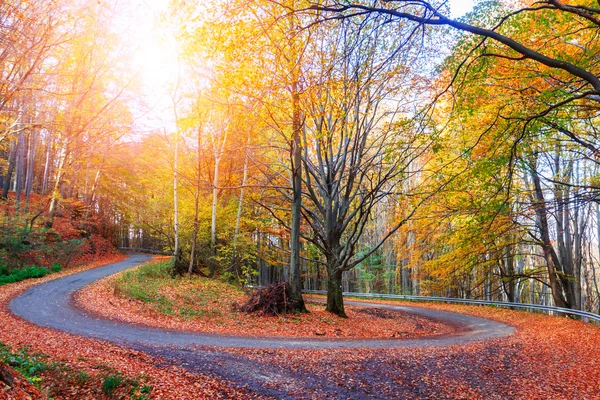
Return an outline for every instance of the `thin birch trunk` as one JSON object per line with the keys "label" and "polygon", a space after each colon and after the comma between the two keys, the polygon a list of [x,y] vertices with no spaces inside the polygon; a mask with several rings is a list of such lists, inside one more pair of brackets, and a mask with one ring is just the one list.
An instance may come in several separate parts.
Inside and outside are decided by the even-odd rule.
{"label": "thin birch trunk", "polygon": [[24,131],[21,131],[18,136],[17,150],[16,167],[15,181],[16,203],[16,208],[17,214],[20,210],[21,194],[24,184],[25,154],[25,135]]}
{"label": "thin birch trunk", "polygon": [[247,137],[247,142],[245,151],[245,155],[242,180],[239,199],[238,203],[238,207],[234,232],[233,239],[232,252],[232,256],[231,269],[233,270],[235,266],[236,258],[237,254],[237,242],[240,229],[244,198],[245,191],[245,187],[247,180],[248,171],[249,155],[249,150],[248,146],[250,141],[250,134]]}
{"label": "thin birch trunk", "polygon": [[197,237],[199,226],[198,216],[199,214],[199,199],[200,195],[201,175],[200,177],[201,169],[201,155],[200,151],[201,147],[201,131],[199,129],[197,139],[197,174],[196,189],[195,198],[194,219],[192,241],[190,257],[188,269],[188,276],[192,275],[195,258],[195,252],[197,244]]}
{"label": "thin birch trunk", "polygon": [[48,188],[50,172],[50,168],[52,151],[53,139],[52,135],[48,131],[48,140],[46,152],[46,158],[44,168],[44,172],[42,184],[42,188],[41,195],[44,196]]}
{"label": "thin birch trunk", "polygon": [[96,173],[89,198],[88,206],[89,204],[89,206],[93,205],[94,202],[96,197],[97,189],[99,184],[99,180],[101,175],[101,169],[98,169]]}
{"label": "thin birch trunk", "polygon": [[32,131],[29,138],[29,143],[27,157],[27,173],[25,183],[25,192],[26,196],[25,203],[25,212],[27,212],[28,204],[29,206],[30,197],[33,187],[34,176],[35,168],[35,156],[37,148],[37,135]]}
{"label": "thin birch trunk", "polygon": [[228,127],[224,126],[223,135],[221,141],[218,143],[215,142],[216,139],[213,135],[212,140],[213,153],[215,162],[214,166],[213,183],[213,190],[211,226],[210,264],[210,277],[214,277],[216,266],[216,240],[217,218],[218,193],[219,175],[219,168],[221,159],[227,142],[228,134]]}
{"label": "thin birch trunk", "polygon": [[221,158],[220,151],[219,154],[215,154],[215,160],[213,182],[213,193],[212,206],[211,229],[211,236],[210,259],[210,277],[214,276],[216,268],[215,262],[216,252],[216,227],[217,221],[216,217],[217,211],[218,189],[219,175],[219,166]]}
{"label": "thin birch trunk", "polygon": [[46,228],[52,228],[60,196],[60,187],[61,183],[64,173],[64,169],[68,155],[67,149],[68,145],[66,144],[62,147],[59,158],[59,163],[56,174],[56,178],[53,189],[50,202],[49,209],[49,218],[46,224]]}
{"label": "thin birch trunk", "polygon": [[174,250],[175,260],[177,260],[179,253],[179,221],[178,198],[178,154],[179,136],[178,132],[176,136],[175,149],[174,159],[173,180],[174,206]]}

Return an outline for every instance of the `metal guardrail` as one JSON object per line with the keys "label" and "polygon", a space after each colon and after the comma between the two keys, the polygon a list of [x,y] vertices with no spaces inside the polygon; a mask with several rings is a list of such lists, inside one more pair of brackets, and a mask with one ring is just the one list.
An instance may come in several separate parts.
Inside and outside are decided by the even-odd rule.
{"label": "metal guardrail", "polygon": [[119,247],[120,250],[130,251],[134,251],[144,253],[154,254],[161,255],[173,256],[175,254],[172,252],[166,252],[158,250],[150,249],[137,248],[125,247]]}
{"label": "metal guardrail", "polygon": [[[428,301],[451,303],[458,303],[478,305],[488,305],[501,307],[518,308],[529,310],[540,310],[550,312],[556,315],[562,314],[579,316],[583,321],[587,322],[594,321],[600,324],[600,315],[589,312],[558,307],[521,303],[491,301],[441,297],[419,296],[406,295],[384,294],[349,292],[343,292],[343,297],[350,297],[401,300]],[[303,290],[303,293],[310,294],[326,294],[326,291],[314,290]]]}

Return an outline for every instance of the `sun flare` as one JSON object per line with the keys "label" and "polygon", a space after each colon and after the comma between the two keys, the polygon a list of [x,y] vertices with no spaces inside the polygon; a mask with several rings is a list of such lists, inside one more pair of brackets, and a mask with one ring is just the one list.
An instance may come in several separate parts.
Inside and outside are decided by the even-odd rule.
{"label": "sun flare", "polygon": [[168,10],[169,0],[147,0],[139,4],[132,4],[131,12],[127,23],[130,27],[128,31],[131,53],[131,67],[136,75],[145,106],[140,111],[139,125],[156,128],[161,127],[171,131],[175,130],[172,106],[172,101],[179,77],[180,72],[178,47],[174,32],[165,24],[160,22],[160,15]]}

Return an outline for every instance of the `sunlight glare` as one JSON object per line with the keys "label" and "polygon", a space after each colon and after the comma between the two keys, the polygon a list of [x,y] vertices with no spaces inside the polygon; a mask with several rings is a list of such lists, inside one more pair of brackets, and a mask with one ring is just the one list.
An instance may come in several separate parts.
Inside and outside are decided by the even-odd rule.
{"label": "sunlight glare", "polygon": [[178,51],[177,44],[172,32],[159,23],[159,15],[168,9],[169,0],[143,0],[134,4],[135,12],[132,43],[133,47],[132,66],[137,73],[139,78],[146,104],[150,109],[140,123],[145,126],[157,128],[161,127],[170,131],[174,130],[175,123],[172,108],[172,98],[177,82],[179,74]]}

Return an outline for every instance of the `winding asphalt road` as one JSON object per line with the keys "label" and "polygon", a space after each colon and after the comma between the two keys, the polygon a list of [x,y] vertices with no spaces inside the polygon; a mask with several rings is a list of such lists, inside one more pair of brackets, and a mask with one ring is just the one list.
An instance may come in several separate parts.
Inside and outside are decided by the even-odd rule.
{"label": "winding asphalt road", "polygon": [[[320,385],[319,381],[311,383],[308,376],[299,376],[291,371],[282,371],[276,367],[264,364],[259,365],[241,356],[218,350],[223,347],[273,349],[396,348],[410,348],[432,346],[445,346],[465,344],[477,341],[508,336],[513,333],[514,328],[504,324],[481,318],[454,313],[403,306],[383,305],[351,301],[346,304],[408,312],[450,323],[461,328],[457,334],[409,339],[344,339],[247,337],[197,333],[160,329],[101,319],[73,306],[72,296],[74,292],[91,283],[107,276],[136,266],[150,259],[147,255],[133,254],[124,261],[40,284],[31,288],[12,300],[8,306],[14,314],[35,324],[71,333],[104,340],[160,356],[172,363],[196,371],[208,372],[241,385],[258,394],[285,398],[291,385]],[[355,398],[353,393],[345,393],[337,387],[333,393],[337,396]],[[273,382],[286,381],[285,390],[276,389]]]}

